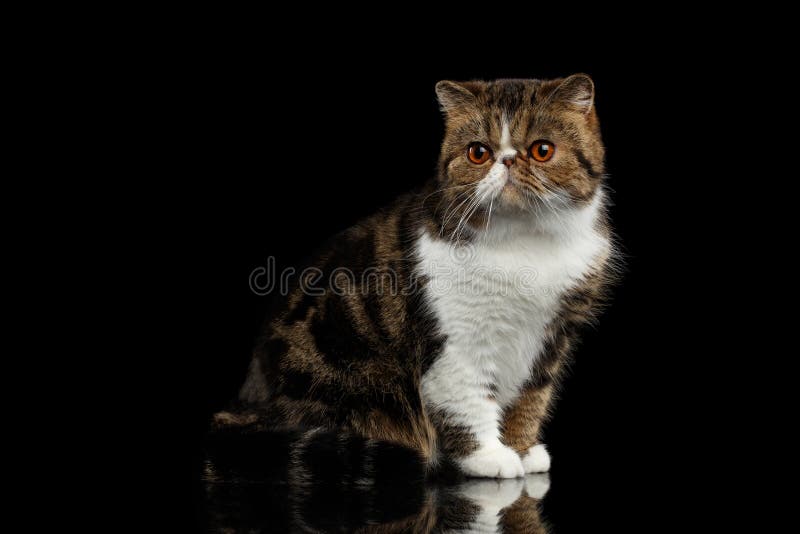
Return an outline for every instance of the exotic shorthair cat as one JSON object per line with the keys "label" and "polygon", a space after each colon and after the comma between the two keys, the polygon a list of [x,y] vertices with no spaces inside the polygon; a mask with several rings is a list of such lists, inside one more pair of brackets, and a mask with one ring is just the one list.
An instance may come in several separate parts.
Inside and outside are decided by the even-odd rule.
{"label": "exotic shorthair cat", "polygon": [[613,251],[604,187],[604,149],[594,105],[594,84],[587,75],[579,74],[560,80],[439,81],[435,89],[447,122],[436,178],[332,239],[265,327],[237,401],[228,410],[214,415],[205,477],[211,481],[279,473],[296,482],[324,476],[369,485],[387,471],[404,476],[431,476],[444,470],[474,477],[512,478],[549,470],[551,457],[539,439],[562,373],[583,325],[592,321],[612,277]]}

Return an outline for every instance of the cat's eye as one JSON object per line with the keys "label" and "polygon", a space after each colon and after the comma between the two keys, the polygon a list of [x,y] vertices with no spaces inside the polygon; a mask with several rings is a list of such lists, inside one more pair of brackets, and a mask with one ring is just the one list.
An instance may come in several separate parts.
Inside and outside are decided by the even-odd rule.
{"label": "cat's eye", "polygon": [[539,162],[544,162],[549,160],[552,158],[555,151],[555,145],[546,140],[536,140],[531,146],[529,151],[532,158]]}
{"label": "cat's eye", "polygon": [[480,143],[473,143],[469,145],[467,154],[469,161],[475,164],[482,164],[489,160],[491,156],[491,152],[489,148],[484,145]]}

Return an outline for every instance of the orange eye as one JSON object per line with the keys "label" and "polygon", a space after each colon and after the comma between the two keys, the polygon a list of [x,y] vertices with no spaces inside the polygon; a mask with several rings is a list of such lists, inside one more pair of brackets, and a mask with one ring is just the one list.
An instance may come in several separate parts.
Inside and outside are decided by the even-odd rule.
{"label": "orange eye", "polygon": [[475,164],[482,164],[489,160],[491,153],[490,149],[484,145],[480,143],[471,143],[468,148],[468,154],[467,154],[469,161]]}
{"label": "orange eye", "polygon": [[539,162],[545,162],[551,159],[555,151],[555,145],[546,140],[537,140],[530,146],[530,154],[533,159]]}

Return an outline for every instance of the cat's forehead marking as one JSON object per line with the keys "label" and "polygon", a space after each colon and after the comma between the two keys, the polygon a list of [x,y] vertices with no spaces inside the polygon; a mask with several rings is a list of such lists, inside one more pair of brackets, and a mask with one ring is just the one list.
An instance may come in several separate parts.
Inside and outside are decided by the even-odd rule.
{"label": "cat's forehead marking", "polygon": [[508,156],[516,156],[516,149],[513,148],[510,130],[509,123],[506,117],[503,117],[501,129],[500,148],[496,158],[498,162],[502,162],[503,157]]}

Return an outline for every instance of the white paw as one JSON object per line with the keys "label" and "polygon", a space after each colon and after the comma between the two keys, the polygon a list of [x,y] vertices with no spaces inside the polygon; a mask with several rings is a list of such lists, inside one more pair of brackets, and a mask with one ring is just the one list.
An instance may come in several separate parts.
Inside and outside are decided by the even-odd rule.
{"label": "white paw", "polygon": [[549,475],[542,473],[538,474],[530,474],[525,477],[525,489],[528,496],[535,499],[540,500],[545,496],[550,486]]}
{"label": "white paw", "polygon": [[525,473],[541,473],[549,471],[551,462],[550,457],[544,445],[541,443],[530,448],[527,453],[522,459],[522,463],[524,467]]}
{"label": "white paw", "polygon": [[499,443],[496,447],[480,449],[460,461],[460,466],[467,476],[497,478],[511,478],[522,477],[525,473],[522,462],[518,454],[512,449]]}

